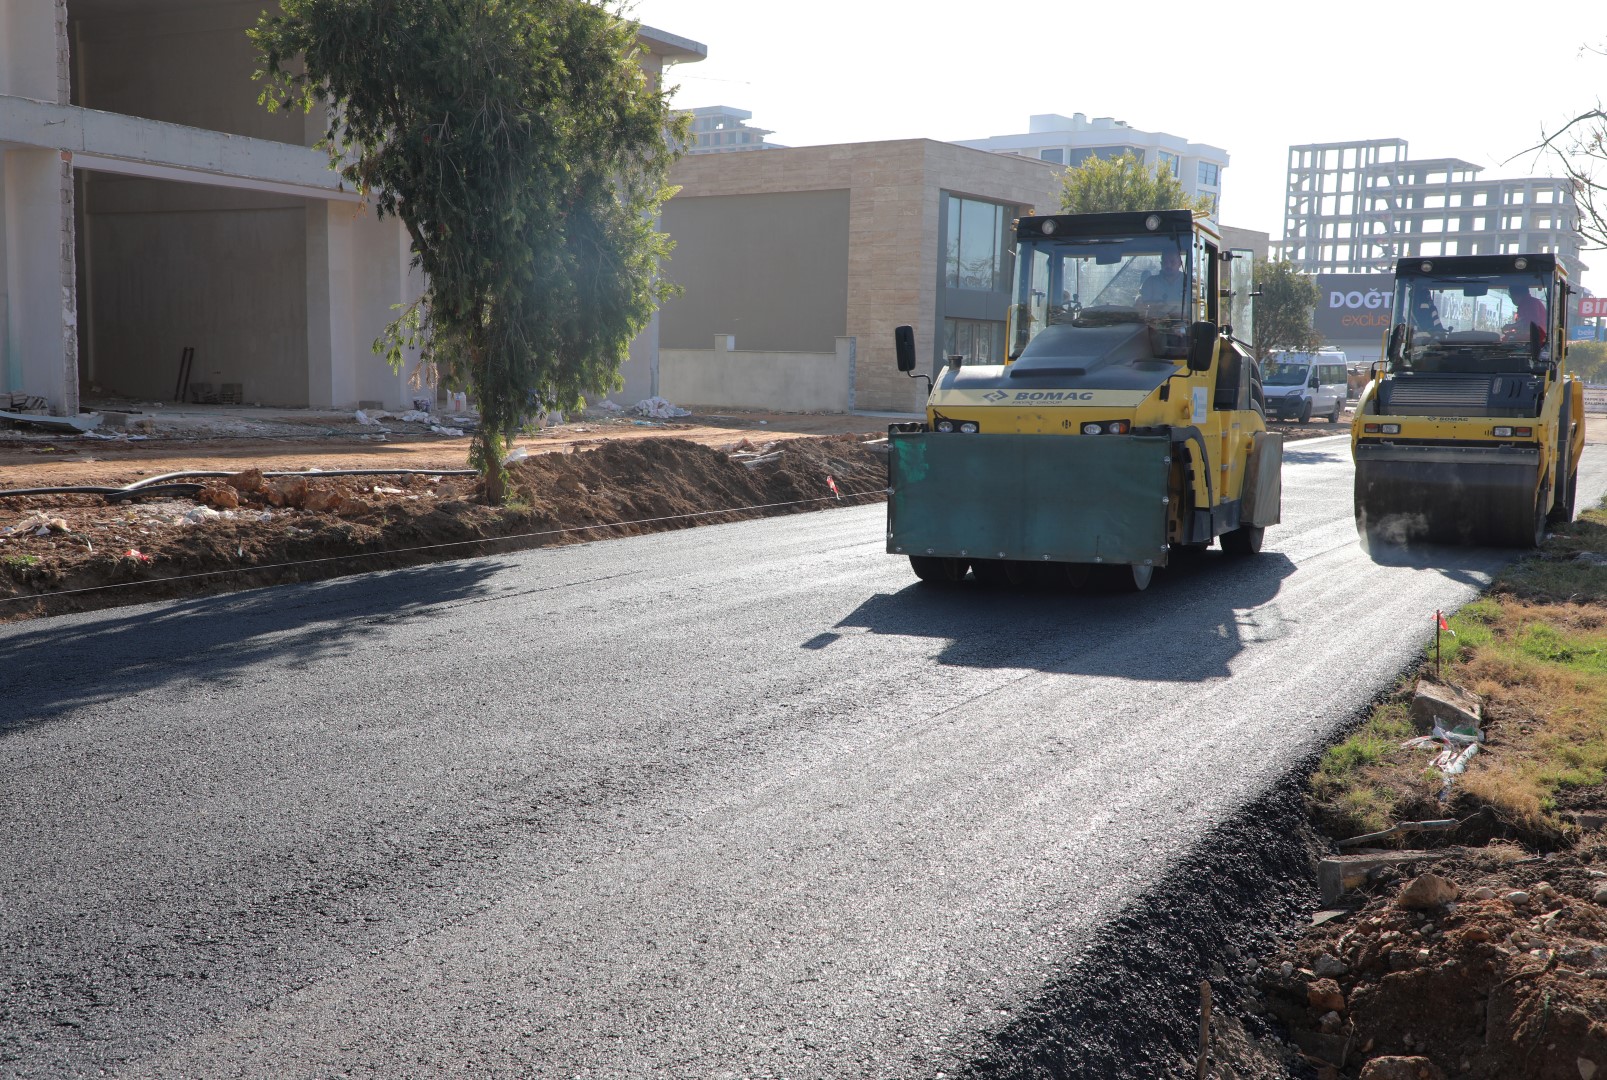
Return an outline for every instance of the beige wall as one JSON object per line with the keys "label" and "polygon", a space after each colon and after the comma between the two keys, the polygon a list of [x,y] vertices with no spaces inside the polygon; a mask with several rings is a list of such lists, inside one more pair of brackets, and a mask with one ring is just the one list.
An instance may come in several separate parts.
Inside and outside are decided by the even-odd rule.
{"label": "beige wall", "polygon": [[665,305],[661,312],[660,347],[668,349],[703,349],[715,333],[734,334],[741,350],[831,351],[835,339],[846,332],[849,194],[845,189],[723,196],[677,196],[663,207],[661,228],[675,239],[676,247],[663,272],[685,291]]}
{"label": "beige wall", "polygon": [[661,395],[676,404],[736,408],[753,408],[789,412],[847,412],[853,407],[852,388],[853,339],[840,336],[831,352],[728,350],[717,344],[715,349],[660,349]]}
{"label": "beige wall", "polygon": [[[897,371],[892,348],[893,329],[904,322],[915,326],[918,354],[930,368],[936,351],[939,201],[943,191],[1045,210],[1052,209],[1059,181],[1057,170],[1041,163],[925,140],[904,140],[687,157],[677,164],[672,180],[683,187],[677,199],[836,190],[848,191],[848,259],[845,334],[858,340],[855,404],[858,409],[912,411],[922,407],[925,383]],[[738,348],[752,344],[729,327],[715,327],[738,334]]]}
{"label": "beige wall", "polygon": [[212,4],[164,12],[143,11],[136,15],[75,18],[70,22],[74,45],[74,103],[89,108],[282,142],[304,143],[307,117],[294,109],[271,114],[256,101],[262,87],[250,78],[258,65],[255,50],[244,32],[255,23],[263,4]]}
{"label": "beige wall", "polygon": [[242,383],[245,402],[281,405],[308,404],[305,210],[301,199],[207,187],[97,175],[87,177],[82,221],[85,295],[81,304],[89,336],[84,377],[106,391],[159,401],[172,398],[182,348],[196,347],[191,383]]}
{"label": "beige wall", "polygon": [[1254,252],[1256,264],[1261,265],[1267,261],[1270,247],[1270,235],[1265,232],[1223,225],[1220,227],[1224,248],[1228,250],[1250,250]]}

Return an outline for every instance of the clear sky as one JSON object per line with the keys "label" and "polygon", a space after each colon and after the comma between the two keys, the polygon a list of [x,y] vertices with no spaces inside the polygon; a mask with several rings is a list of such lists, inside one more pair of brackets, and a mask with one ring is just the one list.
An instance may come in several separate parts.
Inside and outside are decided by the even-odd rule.
{"label": "clear sky", "polygon": [[[1287,150],[1290,144],[1390,137],[1407,139],[1412,158],[1457,157],[1487,169],[1485,176],[1556,175],[1556,162],[1522,151],[1607,95],[1607,58],[1583,49],[1607,43],[1607,12],[1588,2],[1500,4],[1486,0],[1403,0],[1369,5],[1148,0],[1099,4],[880,0],[815,0],[806,4],[743,0],[637,0],[630,14],[650,26],[708,45],[708,59],[671,70],[677,106],[727,105],[751,111],[756,126],[774,129],[771,141],[794,146],[921,137],[947,141],[1023,132],[1032,113],[1105,115],[1228,150],[1231,162],[1223,175],[1222,222],[1281,236]],[[1607,251],[1585,252],[1587,286],[1607,293]]]}

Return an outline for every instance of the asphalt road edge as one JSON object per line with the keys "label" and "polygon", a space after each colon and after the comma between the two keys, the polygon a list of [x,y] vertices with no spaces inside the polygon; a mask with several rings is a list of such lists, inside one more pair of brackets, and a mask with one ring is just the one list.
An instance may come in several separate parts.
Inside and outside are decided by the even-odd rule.
{"label": "asphalt road edge", "polygon": [[[1275,954],[1279,943],[1301,931],[1318,905],[1316,863],[1331,847],[1310,824],[1305,803],[1306,784],[1322,755],[1319,747],[1232,817],[1211,829],[1162,879],[1103,929],[1076,962],[992,1040],[994,1046],[960,1073],[968,1080],[1017,1080],[1098,1076],[1110,1080],[1153,1080],[1162,1076],[1194,1077],[1199,1038],[1201,981],[1209,979],[1217,1013],[1250,1039],[1269,1044],[1274,1029],[1244,1008],[1250,994],[1242,978],[1255,968],[1255,957]],[[1358,715],[1333,736],[1339,739],[1361,720]]]}

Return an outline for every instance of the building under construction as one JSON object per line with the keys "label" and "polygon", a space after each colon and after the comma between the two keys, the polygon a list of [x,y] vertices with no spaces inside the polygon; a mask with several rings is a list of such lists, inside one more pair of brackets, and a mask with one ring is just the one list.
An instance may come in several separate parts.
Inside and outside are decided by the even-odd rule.
{"label": "building under construction", "polygon": [[1576,282],[1583,269],[1577,209],[1568,180],[1545,177],[1482,179],[1480,166],[1455,158],[1410,159],[1406,140],[1386,139],[1300,145],[1290,147],[1282,253],[1303,272],[1315,274],[1357,274],[1390,271],[1398,258],[1485,254],[1554,253]]}

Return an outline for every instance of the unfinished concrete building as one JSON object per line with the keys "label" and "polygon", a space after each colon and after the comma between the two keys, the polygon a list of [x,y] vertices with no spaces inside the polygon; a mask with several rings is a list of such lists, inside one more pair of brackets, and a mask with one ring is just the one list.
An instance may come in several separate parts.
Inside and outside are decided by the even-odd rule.
{"label": "unfinished concrete building", "polygon": [[[6,392],[44,398],[55,414],[77,413],[81,394],[173,401],[182,352],[194,348],[190,400],[343,408],[367,399],[402,407],[421,393],[373,353],[370,345],[402,304],[419,295],[405,229],[395,219],[378,220],[312,146],[322,129],[321,116],[267,111],[257,103],[256,56],[244,32],[258,20],[262,4],[209,0],[0,0],[0,397]],[[701,60],[707,51],[698,43],[643,28],[643,65],[654,78],[666,63]],[[626,376],[656,364],[655,327],[633,349]]]}
{"label": "unfinished concrete building", "polygon": [[1484,179],[1479,166],[1454,158],[1411,160],[1405,139],[1380,139],[1290,147],[1282,253],[1302,271],[1313,274],[1392,272],[1397,258],[1529,252],[1555,252],[1577,282],[1583,268],[1575,202],[1568,180],[1544,177]]}

